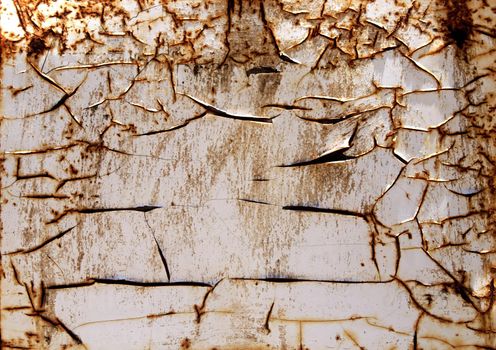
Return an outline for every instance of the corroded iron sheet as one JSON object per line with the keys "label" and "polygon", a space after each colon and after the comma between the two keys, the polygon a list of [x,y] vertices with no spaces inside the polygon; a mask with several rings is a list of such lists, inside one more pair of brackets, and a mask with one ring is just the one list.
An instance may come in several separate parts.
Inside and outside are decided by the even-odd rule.
{"label": "corroded iron sheet", "polygon": [[490,0],[323,0],[307,1],[285,0],[191,0],[51,1],[1,0],[1,40],[1,335],[3,348],[58,349],[492,349],[496,347],[495,287],[496,259],[494,203],[496,151],[494,134],[496,103],[496,4]]}

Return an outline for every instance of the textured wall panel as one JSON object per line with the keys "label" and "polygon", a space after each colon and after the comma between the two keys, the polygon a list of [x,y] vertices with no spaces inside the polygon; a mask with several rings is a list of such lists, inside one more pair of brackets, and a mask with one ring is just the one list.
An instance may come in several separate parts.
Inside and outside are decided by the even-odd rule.
{"label": "textured wall panel", "polygon": [[56,1],[2,0],[0,12],[1,28],[1,326],[2,348],[61,349],[492,349],[496,347],[495,281],[495,170],[496,4],[492,1],[329,0],[205,1],[186,0]]}

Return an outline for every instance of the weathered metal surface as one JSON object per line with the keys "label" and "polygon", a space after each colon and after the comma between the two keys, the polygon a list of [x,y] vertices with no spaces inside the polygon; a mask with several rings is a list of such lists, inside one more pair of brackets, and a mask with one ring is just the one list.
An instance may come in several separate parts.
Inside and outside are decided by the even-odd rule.
{"label": "weathered metal surface", "polygon": [[365,0],[275,1],[42,1],[6,0],[1,3],[1,227],[2,281],[1,318],[2,348],[177,349],[354,349],[492,349],[496,347],[495,290],[494,169],[496,152],[494,139],[496,5],[490,1]]}

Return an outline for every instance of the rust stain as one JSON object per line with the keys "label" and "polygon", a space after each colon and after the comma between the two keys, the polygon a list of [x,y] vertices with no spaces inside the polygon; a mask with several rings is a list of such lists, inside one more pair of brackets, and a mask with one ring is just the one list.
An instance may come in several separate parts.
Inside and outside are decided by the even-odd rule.
{"label": "rust stain", "polygon": [[[56,295],[106,286],[137,288],[150,291],[156,288],[205,288],[205,293],[184,311],[151,312],[123,319],[160,324],[167,318],[186,322],[195,332],[178,331],[179,348],[313,348],[311,344],[350,344],[362,350],[371,338],[356,332],[358,326],[397,339],[409,338],[397,348],[471,347],[494,348],[495,237],[495,144],[494,140],[496,16],[489,2],[472,0],[388,1],[156,1],[56,2],[13,0],[2,5],[1,60],[2,96],[1,100],[2,292],[8,304],[2,307],[2,346],[7,348],[86,347],[81,327],[112,320],[89,321],[81,326],[65,315],[55,315]],[[396,288],[397,299],[408,299],[397,320],[379,319],[372,315],[323,316],[294,290],[307,285],[308,300],[319,287],[346,288]],[[24,318],[30,330],[5,335],[13,316]],[[317,337],[315,327],[329,327],[332,337]],[[244,338],[240,340],[216,330],[215,326]],[[291,312],[288,300],[302,303]],[[409,323],[398,331],[393,321]],[[125,260],[118,252],[128,248]],[[351,300],[349,309],[361,301]]]}

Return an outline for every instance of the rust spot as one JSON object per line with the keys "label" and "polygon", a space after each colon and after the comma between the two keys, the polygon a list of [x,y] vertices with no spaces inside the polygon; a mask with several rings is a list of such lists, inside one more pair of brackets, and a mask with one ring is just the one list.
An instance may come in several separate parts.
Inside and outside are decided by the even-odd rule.
{"label": "rust spot", "polygon": [[446,28],[448,38],[455,41],[458,48],[463,48],[470,36],[472,31],[473,25],[471,14],[469,9],[465,0],[446,0],[447,15],[444,24]]}
{"label": "rust spot", "polygon": [[181,349],[189,349],[191,345],[191,342],[189,338],[184,338],[181,342]]}
{"label": "rust spot", "polygon": [[28,45],[28,55],[32,56],[37,57],[45,52],[48,48],[48,47],[43,39],[38,37],[33,37],[35,38],[32,38]]}

